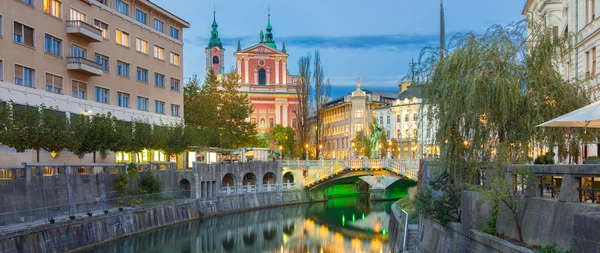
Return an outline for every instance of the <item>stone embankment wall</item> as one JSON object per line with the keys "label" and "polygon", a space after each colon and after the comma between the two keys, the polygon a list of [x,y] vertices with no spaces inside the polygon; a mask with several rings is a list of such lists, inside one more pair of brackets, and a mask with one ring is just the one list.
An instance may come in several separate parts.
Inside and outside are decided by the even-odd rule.
{"label": "stone embankment wall", "polygon": [[97,244],[106,242],[134,234],[177,223],[184,222],[212,215],[220,215],[228,213],[247,211],[255,209],[302,203],[319,200],[311,198],[309,194],[304,191],[289,191],[287,192],[268,192],[253,194],[246,194],[223,196],[217,199],[206,199],[190,200],[183,202],[157,205],[153,207],[140,208],[94,217],[88,217],[83,219],[54,224],[49,224],[8,234],[0,235],[0,252],[8,253],[47,252],[63,252],[71,250],[79,250],[92,247]]}
{"label": "stone embankment wall", "polygon": [[523,247],[517,246],[509,242],[473,229],[466,233],[462,233],[462,227],[460,223],[449,223],[445,227],[435,221],[428,219],[423,219],[423,232],[419,235],[421,239],[418,246],[419,252],[428,253],[450,253],[459,252],[482,253],[532,253],[533,251]]}

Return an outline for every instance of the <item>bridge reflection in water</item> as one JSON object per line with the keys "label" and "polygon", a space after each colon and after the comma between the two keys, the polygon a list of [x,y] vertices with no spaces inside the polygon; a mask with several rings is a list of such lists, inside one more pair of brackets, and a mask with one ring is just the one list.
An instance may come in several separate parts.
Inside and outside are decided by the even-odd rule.
{"label": "bridge reflection in water", "polygon": [[234,252],[336,252],[390,252],[387,234],[390,210],[392,202],[369,202],[368,197],[333,198],[327,202],[283,207],[217,217],[177,225],[142,234],[106,245],[92,251],[97,253],[112,252]]}

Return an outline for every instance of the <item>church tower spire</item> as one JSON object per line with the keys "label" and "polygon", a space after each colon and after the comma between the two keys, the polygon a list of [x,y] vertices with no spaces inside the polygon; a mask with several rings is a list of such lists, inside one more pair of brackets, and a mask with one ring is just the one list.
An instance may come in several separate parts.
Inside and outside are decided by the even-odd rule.
{"label": "church tower spire", "polygon": [[264,42],[266,45],[275,49],[277,49],[276,43],[275,42],[273,38],[272,29],[272,27],[270,23],[270,7],[268,10],[268,24],[266,27],[266,32]]}
{"label": "church tower spire", "polygon": [[225,50],[219,37],[218,30],[218,25],[216,21],[216,9],[213,12],[213,19],[211,35],[208,45],[205,49],[206,57],[206,68],[207,74],[212,70],[216,75],[224,73],[224,52]]}

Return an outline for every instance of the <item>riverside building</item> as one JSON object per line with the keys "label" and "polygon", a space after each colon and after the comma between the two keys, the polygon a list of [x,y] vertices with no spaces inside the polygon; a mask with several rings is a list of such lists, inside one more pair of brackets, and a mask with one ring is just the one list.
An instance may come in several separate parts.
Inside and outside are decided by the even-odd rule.
{"label": "riverside building", "polygon": [[[183,30],[190,27],[189,23],[148,0],[2,0],[0,4],[0,100],[6,101],[11,100],[18,104],[55,106],[69,116],[73,114],[89,115],[110,113],[119,119],[126,121],[141,119],[158,124],[169,124],[183,122]],[[17,153],[6,147],[0,147],[0,164],[18,164],[35,160],[35,151]],[[62,152],[55,158],[43,150],[39,162],[92,162],[92,154],[78,157],[66,151]],[[112,163],[119,161],[136,161],[134,154],[109,154],[102,158],[97,158],[97,162]],[[155,151],[145,151],[140,161],[168,161],[169,157]]]}

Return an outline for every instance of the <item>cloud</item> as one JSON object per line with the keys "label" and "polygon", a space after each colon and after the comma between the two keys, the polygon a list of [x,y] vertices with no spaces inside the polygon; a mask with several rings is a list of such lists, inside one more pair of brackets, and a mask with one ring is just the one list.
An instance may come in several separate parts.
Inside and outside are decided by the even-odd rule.
{"label": "cloud", "polygon": [[[395,51],[413,49],[419,49],[428,46],[436,46],[439,42],[439,35],[435,34],[425,35],[390,35],[383,34],[381,35],[365,35],[343,36],[299,36],[277,37],[275,38],[278,43],[285,42],[287,47],[314,48],[354,49],[377,49],[391,51]],[[226,47],[237,46],[238,39],[243,45],[252,45],[258,41],[258,36],[235,36],[233,37],[222,37],[221,40]],[[185,41],[188,43],[199,46],[206,46],[209,39],[206,37],[198,37]]]}

